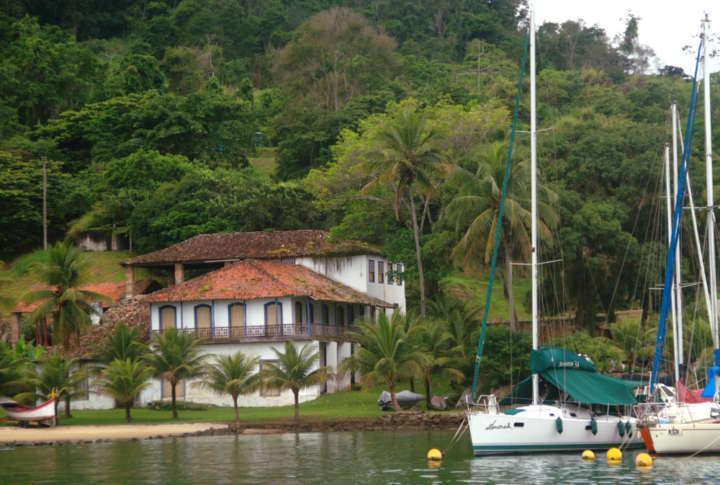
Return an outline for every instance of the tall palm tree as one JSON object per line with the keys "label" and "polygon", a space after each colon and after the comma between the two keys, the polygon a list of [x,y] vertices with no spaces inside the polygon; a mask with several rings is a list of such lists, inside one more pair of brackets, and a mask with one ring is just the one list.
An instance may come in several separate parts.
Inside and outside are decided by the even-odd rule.
{"label": "tall palm tree", "polygon": [[425,354],[419,350],[412,340],[412,336],[405,332],[403,322],[398,312],[395,312],[390,320],[383,314],[379,315],[377,324],[368,321],[358,324],[353,331],[354,336],[358,339],[360,346],[354,354],[342,362],[341,371],[361,371],[363,386],[368,388],[380,379],[387,384],[390,392],[393,409],[398,412],[400,408],[396,398],[396,385],[401,377],[418,374],[420,365],[426,358]]}
{"label": "tall palm tree", "polygon": [[209,366],[204,382],[206,386],[212,389],[218,393],[230,394],[233,400],[234,413],[235,419],[235,426],[239,427],[239,420],[238,407],[237,403],[239,395],[243,394],[247,394],[255,390],[258,386],[259,382],[258,375],[255,371],[259,361],[257,357],[253,358],[247,357],[242,352],[238,352],[233,355],[223,356],[216,356],[214,364]]}
{"label": "tall palm tree", "polygon": [[35,376],[31,381],[36,387],[38,397],[43,400],[49,400],[53,394],[56,398],[55,409],[56,420],[58,416],[58,405],[60,400],[65,400],[64,417],[71,418],[71,400],[83,392],[80,388],[81,384],[87,377],[87,373],[79,367],[78,359],[64,357],[58,352],[52,352],[40,361],[39,368]]}
{"label": "tall palm tree", "polygon": [[394,188],[394,207],[396,219],[400,221],[400,207],[402,200],[408,203],[414,237],[420,296],[420,305],[421,315],[425,317],[425,289],[419,226],[415,202],[416,192],[421,189],[425,194],[433,187],[432,172],[440,158],[439,153],[432,144],[435,132],[428,128],[425,117],[420,113],[406,110],[402,112],[384,129],[378,133],[378,142],[381,153],[371,163],[379,174],[367,185],[366,189],[374,186],[379,183],[390,183]]}
{"label": "tall palm tree", "polygon": [[311,345],[305,345],[298,351],[292,341],[285,341],[284,352],[272,348],[277,357],[277,362],[269,362],[263,363],[263,368],[261,372],[261,378],[263,385],[282,390],[292,390],[294,397],[294,416],[296,423],[299,419],[299,391],[304,388],[326,382],[328,373],[325,367],[314,368],[319,358],[319,353],[315,351]]}
{"label": "tall palm tree", "polygon": [[111,361],[101,374],[101,388],[103,392],[113,397],[119,404],[125,408],[125,415],[127,423],[131,421],[131,410],[134,401],[138,394],[149,385],[148,381],[153,375],[153,369],[141,360],[133,360],[130,358],[122,359],[116,359]]}
{"label": "tall palm tree", "polygon": [[133,361],[142,359],[149,350],[143,341],[138,327],[128,327],[125,323],[121,322],[115,327],[113,331],[106,334],[97,350],[97,360],[107,365],[114,360],[124,360],[129,359]]}
{"label": "tall palm tree", "polygon": [[[464,234],[453,250],[452,257],[466,268],[471,267],[473,263],[489,264],[491,260],[502,192],[506,161],[505,157],[506,145],[502,143],[493,143],[479,160],[475,172],[456,166],[446,184],[457,189],[457,193],[445,209],[444,217]],[[511,329],[515,329],[517,319],[512,288],[512,256],[530,259],[531,241],[530,235],[532,218],[530,208],[529,172],[525,160],[512,165],[503,214],[501,238],[502,250],[505,261],[505,288],[510,309]],[[558,196],[547,187],[539,185],[538,211],[539,215],[538,227],[540,239],[548,242],[552,240],[552,229],[558,224],[559,216],[552,206]]]}
{"label": "tall palm tree", "polygon": [[464,375],[462,371],[453,366],[458,362],[452,346],[452,337],[447,328],[447,323],[439,320],[426,320],[421,327],[419,334],[419,345],[426,358],[420,360],[419,364],[424,380],[426,396],[426,405],[429,410],[431,406],[432,390],[432,374],[438,372],[443,373],[455,382],[462,382]]}
{"label": "tall palm tree", "polygon": [[25,295],[24,300],[30,302],[43,302],[30,316],[31,321],[41,321],[46,322],[49,318],[53,323],[54,333],[62,339],[65,350],[69,349],[70,340],[73,335],[79,340],[80,333],[86,328],[90,326],[90,315],[95,312],[90,302],[95,301],[107,301],[107,297],[97,293],[79,289],[87,280],[87,263],[85,257],[78,248],[60,243],[41,253],[39,262],[32,266],[39,280],[49,288],[30,292]]}
{"label": "tall palm tree", "polygon": [[149,353],[146,359],[149,364],[154,370],[155,376],[167,380],[171,387],[172,410],[174,420],[178,417],[176,401],[176,385],[181,381],[202,376],[205,371],[204,362],[205,356],[201,354],[197,339],[193,334],[178,332],[174,328],[155,335],[152,346],[153,351]]}

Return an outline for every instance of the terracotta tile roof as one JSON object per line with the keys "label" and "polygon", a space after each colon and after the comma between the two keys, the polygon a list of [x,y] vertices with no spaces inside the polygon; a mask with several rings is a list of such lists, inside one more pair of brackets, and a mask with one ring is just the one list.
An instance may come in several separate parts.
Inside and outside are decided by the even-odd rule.
{"label": "terracotta tile roof", "polygon": [[245,260],[189,280],[175,286],[156,291],[147,296],[146,302],[167,302],[209,300],[248,300],[265,298],[294,297],[309,297],[314,300],[332,301],[392,307],[391,304],[364,294],[302,266],[293,264],[284,264],[267,260]]}
{"label": "terracotta tile roof", "polygon": [[357,241],[348,241],[337,243],[329,243],[329,233],[321,230],[293,230],[285,231],[236,232],[198,235],[170,247],[129,259],[125,264],[133,266],[160,266],[178,263],[189,263],[238,260],[247,259],[274,259],[295,257],[360,254],[378,254],[378,249]]}
{"label": "terracotta tile roof", "polygon": [[[100,283],[92,283],[80,286],[82,290],[103,294],[111,300],[102,302],[104,308],[108,308],[122,299],[125,295],[125,282],[102,282]],[[42,302],[38,301],[36,302],[20,302],[12,310],[13,313],[30,313],[39,307]],[[142,294],[148,287],[153,280],[148,279],[135,281],[135,287],[134,294]],[[40,290],[49,288],[47,286],[37,285],[31,289],[34,291]]]}

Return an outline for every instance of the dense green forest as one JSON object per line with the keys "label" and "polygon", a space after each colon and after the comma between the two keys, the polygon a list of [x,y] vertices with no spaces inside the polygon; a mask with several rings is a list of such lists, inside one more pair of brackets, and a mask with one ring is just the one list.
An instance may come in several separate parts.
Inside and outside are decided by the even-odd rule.
{"label": "dense green forest", "polygon": [[[492,245],[489,233],[494,228],[524,39],[526,7],[522,0],[210,0],[34,1],[4,0],[0,20],[0,258],[6,261],[42,245],[41,158],[48,159],[49,239],[57,241],[89,229],[111,230],[131,238],[135,252],[152,251],[202,232],[306,228],[325,228],[336,238],[354,238],[380,245],[393,261],[405,261],[409,305],[419,311],[427,294],[430,313],[442,308],[442,282],[453,274],[485,275]],[[543,282],[552,291],[561,272],[563,301],[547,308],[577,310],[578,321],[593,333],[597,313],[647,305],[649,285],[659,282],[661,268],[647,264],[660,253],[656,221],[663,145],[670,137],[669,104],[676,99],[683,114],[687,111],[691,82],[682,70],[672,66],[649,72],[650,50],[637,42],[638,18],[628,16],[624,35],[611,40],[603,30],[578,20],[540,26],[538,33],[538,104],[542,255],[562,259],[562,271],[548,271]],[[507,212],[503,223],[501,278],[507,283],[511,261],[528,261],[527,135],[518,134]],[[702,199],[702,111],[699,107],[691,168],[698,205]],[[527,130],[529,99],[525,94],[520,105],[520,130]],[[252,162],[268,154],[276,160],[267,173]],[[714,76],[714,110],[720,109],[720,77]]]}

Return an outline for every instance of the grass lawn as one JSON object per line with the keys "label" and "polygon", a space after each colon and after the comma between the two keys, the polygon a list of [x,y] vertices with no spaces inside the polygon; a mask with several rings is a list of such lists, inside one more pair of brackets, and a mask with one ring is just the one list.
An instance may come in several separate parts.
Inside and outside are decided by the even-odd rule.
{"label": "grass lawn", "polygon": [[[462,273],[455,273],[445,277],[440,284],[451,293],[463,299],[467,299],[477,304],[482,308],[485,304],[488,282],[488,276],[484,274],[467,275]],[[505,297],[503,283],[496,272],[493,287],[488,321],[509,321],[509,303]],[[524,304],[530,291],[530,279],[517,276],[513,278],[513,294],[515,301],[515,309],[519,320],[526,320],[532,318]]]}
{"label": "grass lawn", "polygon": [[276,168],[276,161],[275,148],[271,147],[257,149],[257,155],[252,157],[248,157],[250,164],[259,172],[265,175],[270,176],[274,175]]}
{"label": "grass lawn", "polygon": [[[300,404],[300,417],[313,420],[333,420],[375,418],[384,415],[376,403],[379,391],[349,391],[323,395],[312,401]],[[73,418],[64,419],[61,412],[60,425],[92,425],[125,424],[124,409],[111,409],[109,410],[72,410]],[[292,419],[294,415],[293,406],[284,406],[280,407],[265,407],[239,408],[241,422],[257,422],[278,421]],[[178,422],[232,422],[234,418],[233,408],[229,407],[219,407],[205,410],[179,410]],[[173,422],[171,411],[137,408],[132,410],[133,423],[168,423]],[[0,409],[0,418],[5,414]]]}

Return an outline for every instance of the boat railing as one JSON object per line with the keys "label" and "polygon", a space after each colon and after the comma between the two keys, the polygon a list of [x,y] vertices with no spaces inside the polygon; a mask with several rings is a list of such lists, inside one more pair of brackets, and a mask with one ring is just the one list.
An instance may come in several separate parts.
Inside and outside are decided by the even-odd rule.
{"label": "boat railing", "polygon": [[469,403],[469,396],[467,399],[469,404],[468,408],[471,410],[476,410],[490,414],[497,414],[498,410],[498,404],[496,396],[493,394],[488,394],[484,395],[479,395],[474,403]]}

